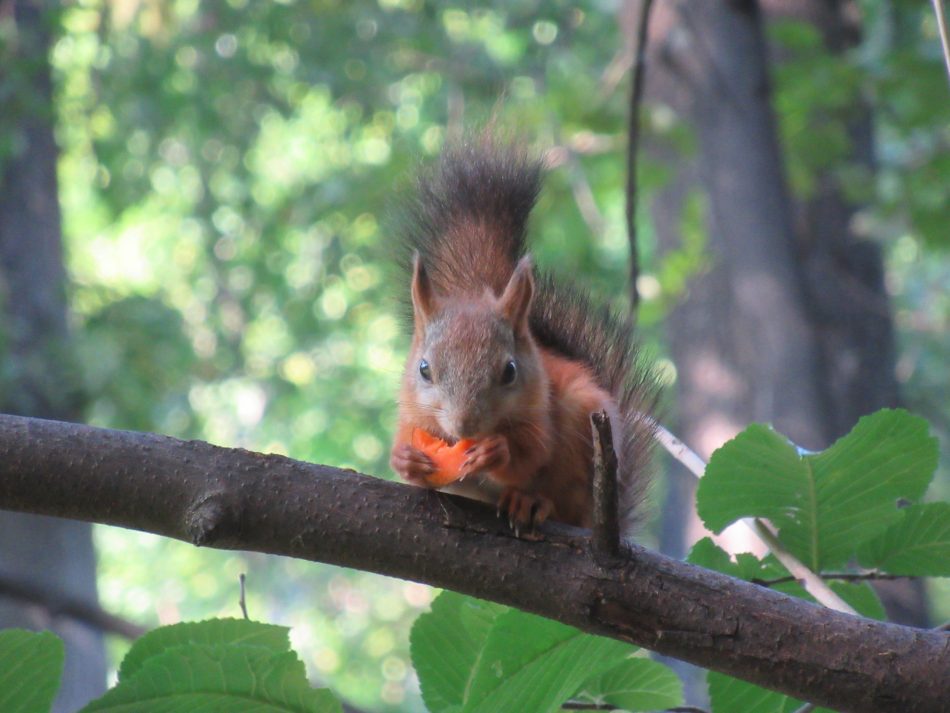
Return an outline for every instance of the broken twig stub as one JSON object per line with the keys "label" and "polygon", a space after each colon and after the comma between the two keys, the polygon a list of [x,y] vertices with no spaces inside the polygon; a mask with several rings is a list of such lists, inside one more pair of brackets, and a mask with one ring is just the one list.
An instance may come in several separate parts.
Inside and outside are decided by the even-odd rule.
{"label": "broken twig stub", "polygon": [[619,553],[620,545],[619,503],[617,475],[618,463],[613,444],[612,429],[609,417],[605,411],[591,414],[593,449],[593,543],[595,553],[611,556],[615,556]]}

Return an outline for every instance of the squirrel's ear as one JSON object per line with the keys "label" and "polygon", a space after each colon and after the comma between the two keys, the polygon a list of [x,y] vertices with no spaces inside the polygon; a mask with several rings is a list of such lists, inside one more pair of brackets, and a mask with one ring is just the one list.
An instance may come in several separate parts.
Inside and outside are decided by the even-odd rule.
{"label": "squirrel's ear", "polygon": [[421,326],[428,322],[436,311],[436,301],[431,282],[425,269],[418,251],[413,254],[413,272],[411,286],[411,296],[414,314],[418,325]]}
{"label": "squirrel's ear", "polygon": [[525,334],[528,329],[528,320],[534,289],[534,282],[531,257],[526,255],[518,262],[512,275],[498,303],[499,312],[511,323],[516,334]]}

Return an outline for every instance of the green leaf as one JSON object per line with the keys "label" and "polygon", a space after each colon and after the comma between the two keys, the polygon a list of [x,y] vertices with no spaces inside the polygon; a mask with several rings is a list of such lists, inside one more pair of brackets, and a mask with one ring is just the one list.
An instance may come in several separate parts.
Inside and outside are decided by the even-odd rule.
{"label": "green leaf", "polygon": [[713,713],[784,713],[787,699],[785,695],[715,672],[708,672],[707,681],[711,707]]}
{"label": "green leaf", "polygon": [[629,645],[606,638],[588,635],[566,625],[516,610],[511,610],[498,617],[487,638],[468,689],[463,709],[467,713],[494,713],[498,711],[518,711],[522,713],[538,713],[557,710],[562,703],[576,693],[585,681],[619,664],[635,650]]}
{"label": "green leaf", "polygon": [[[707,678],[712,713],[791,713],[798,710],[803,704],[803,702],[784,695],[726,675],[709,671]],[[813,713],[835,713],[827,708],[816,708]]]}
{"label": "green leaf", "polygon": [[585,683],[581,691],[573,697],[579,700],[599,704],[608,704],[626,711],[653,711],[676,707],[683,704],[683,683],[672,669],[665,665],[645,658],[630,658],[604,673],[597,676]]}
{"label": "green leaf", "polygon": [[950,576],[950,503],[938,502],[911,506],[902,511],[900,520],[880,535],[858,549],[858,560],[862,566],[896,574],[912,576]]}
{"label": "green leaf", "polygon": [[170,648],[145,660],[134,674],[122,681],[113,689],[84,708],[81,713],[104,711],[111,713],[203,713],[231,713],[238,710],[253,710],[257,713],[340,713],[342,707],[328,691],[312,689],[307,681],[304,666],[294,651],[278,653],[265,646],[232,644],[220,645],[191,644]]}
{"label": "green leaf", "polygon": [[830,580],[829,585],[837,594],[859,614],[868,618],[884,621],[887,617],[884,607],[877,593],[868,582],[853,582],[834,580]]}
{"label": "green leaf", "polygon": [[920,499],[931,479],[937,462],[937,442],[929,435],[927,422],[902,410],[883,410],[861,419],[851,432],[821,453],[801,456],[791,444],[766,426],[755,424],[714,453],[697,495],[698,512],[708,527],[717,533],[734,521],[747,516],[767,517],[779,528],[779,536],[788,549],[813,570],[844,565],[859,544],[876,535],[901,517],[898,501]]}
{"label": "green leaf", "polygon": [[730,559],[730,555],[716,544],[710,537],[705,537],[695,543],[687,556],[686,561],[692,564],[716,571],[735,577],[740,576],[738,565]]}
{"label": "green leaf", "polygon": [[[735,556],[736,562],[731,561],[728,554],[707,537],[697,542],[686,559],[691,563],[748,581],[763,580],[767,582],[789,576],[789,573],[771,553],[761,560],[751,553],[740,553]],[[886,618],[885,611],[875,591],[867,583],[861,582],[855,583],[828,579],[829,586],[862,616],[882,620]],[[772,590],[814,602],[814,598],[796,581],[792,580],[771,585]]]}
{"label": "green leaf", "polygon": [[[800,546],[798,551],[814,553],[812,561],[816,570],[824,566],[840,566],[850,558],[858,544],[878,534],[900,518],[899,500],[915,501],[922,497],[933,476],[938,461],[938,443],[931,435],[926,421],[901,409],[880,411],[861,419],[851,432],[820,454],[805,458],[812,466],[819,493],[818,534],[819,548]],[[790,535],[798,534],[798,543],[811,542],[815,537],[809,527],[800,532],[794,528]],[[796,542],[790,537],[789,547]]]}
{"label": "green leaf", "polygon": [[238,644],[263,647],[275,653],[290,651],[289,628],[241,619],[211,619],[203,621],[182,623],[161,627],[145,634],[136,641],[122,661],[118,676],[121,681],[134,675],[148,659],[175,647],[192,644],[209,644],[213,645]]}
{"label": "green leaf", "polygon": [[753,423],[734,438],[715,451],[699,484],[697,494],[697,511],[707,527],[717,534],[742,517],[757,516],[777,520],[785,517],[788,509],[796,506],[808,482],[808,472],[794,446],[768,426]]}
{"label": "green leaf", "polygon": [[445,590],[433,601],[430,612],[420,615],[414,624],[410,636],[410,654],[418,677],[424,702],[431,713],[461,710],[467,690],[477,666],[478,659],[495,619],[502,613],[508,611],[507,607],[471,598]]}
{"label": "green leaf", "polygon": [[38,713],[49,710],[60,685],[64,658],[64,646],[59,638],[48,632],[32,632],[20,629],[0,630],[0,711],[7,713]]}

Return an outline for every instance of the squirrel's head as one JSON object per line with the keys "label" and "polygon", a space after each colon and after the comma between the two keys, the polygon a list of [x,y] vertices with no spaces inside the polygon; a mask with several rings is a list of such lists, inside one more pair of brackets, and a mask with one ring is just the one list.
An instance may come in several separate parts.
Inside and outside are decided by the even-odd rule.
{"label": "squirrel's head", "polygon": [[418,349],[407,367],[406,379],[412,379],[418,407],[430,413],[445,433],[455,439],[483,437],[495,433],[510,419],[532,419],[531,410],[542,408],[547,389],[545,374],[528,323],[534,288],[530,256],[519,261],[502,294],[498,297],[487,287],[481,296],[447,298],[436,294],[418,254],[414,262],[411,292]]}

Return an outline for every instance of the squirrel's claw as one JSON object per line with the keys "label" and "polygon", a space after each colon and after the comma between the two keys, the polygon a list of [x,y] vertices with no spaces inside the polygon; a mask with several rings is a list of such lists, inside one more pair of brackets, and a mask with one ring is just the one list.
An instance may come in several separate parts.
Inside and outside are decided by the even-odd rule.
{"label": "squirrel's claw", "polygon": [[395,446],[391,452],[390,465],[397,474],[409,483],[424,487],[431,487],[428,482],[428,477],[437,470],[433,461],[427,454],[408,443],[403,443]]}
{"label": "squirrel's claw", "polygon": [[527,492],[508,486],[502,493],[498,502],[498,513],[505,511],[508,516],[509,525],[517,537],[521,537],[521,528],[528,525],[532,530],[546,520],[553,512],[553,502],[548,498],[540,494]]}
{"label": "squirrel's claw", "polygon": [[464,452],[467,457],[460,468],[463,477],[476,472],[496,470],[504,467],[510,463],[510,453],[507,439],[504,435],[496,434],[481,440]]}

